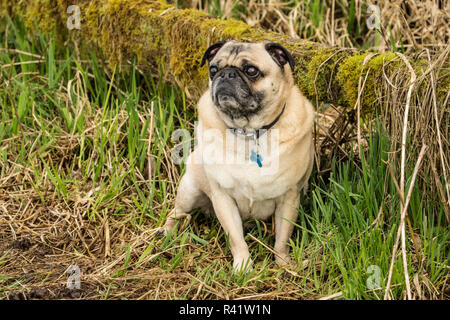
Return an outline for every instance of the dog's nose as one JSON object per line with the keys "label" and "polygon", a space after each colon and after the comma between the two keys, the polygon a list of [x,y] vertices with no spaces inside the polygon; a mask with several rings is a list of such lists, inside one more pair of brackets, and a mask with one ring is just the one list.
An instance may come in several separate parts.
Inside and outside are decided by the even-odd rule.
{"label": "dog's nose", "polygon": [[227,69],[229,70],[224,70],[222,74],[221,75],[222,78],[228,78],[233,79],[231,78],[236,78],[236,71],[232,69]]}

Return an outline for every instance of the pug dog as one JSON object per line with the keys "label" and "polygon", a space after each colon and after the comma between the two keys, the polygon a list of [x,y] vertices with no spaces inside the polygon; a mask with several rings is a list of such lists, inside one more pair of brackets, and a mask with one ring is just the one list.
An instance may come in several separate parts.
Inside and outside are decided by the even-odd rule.
{"label": "pug dog", "polygon": [[[202,128],[199,141],[187,161],[186,170],[179,184],[174,207],[159,233],[166,234],[172,230],[179,218],[187,218],[185,222],[190,220],[189,212],[195,208],[200,208],[215,215],[228,236],[233,259],[233,271],[241,271],[251,269],[252,261],[244,236],[243,221],[257,219],[265,220],[274,215],[275,231],[274,253],[276,263],[284,265],[290,262],[288,242],[293,231],[293,223],[297,220],[300,191],[307,188],[307,183],[311,173],[314,155],[312,129],[314,118],[313,106],[295,84],[293,76],[294,59],[282,45],[271,42],[247,43],[231,40],[215,43],[207,49],[201,62],[201,67],[208,61],[209,71],[209,87],[198,102],[198,126]],[[263,152],[263,141],[270,140]],[[241,161],[226,161],[230,159],[240,159]]]}

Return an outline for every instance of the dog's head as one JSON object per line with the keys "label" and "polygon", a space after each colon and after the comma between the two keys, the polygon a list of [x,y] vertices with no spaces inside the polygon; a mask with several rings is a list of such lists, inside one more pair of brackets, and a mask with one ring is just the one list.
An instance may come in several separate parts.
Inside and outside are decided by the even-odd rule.
{"label": "dog's head", "polygon": [[219,110],[224,122],[247,126],[253,116],[269,115],[282,108],[293,85],[293,79],[292,72],[294,68],[294,61],[290,53],[280,44],[270,42],[248,43],[237,42],[232,40],[215,43],[206,50],[201,63],[202,67],[208,60],[209,70],[209,85],[214,105]]}

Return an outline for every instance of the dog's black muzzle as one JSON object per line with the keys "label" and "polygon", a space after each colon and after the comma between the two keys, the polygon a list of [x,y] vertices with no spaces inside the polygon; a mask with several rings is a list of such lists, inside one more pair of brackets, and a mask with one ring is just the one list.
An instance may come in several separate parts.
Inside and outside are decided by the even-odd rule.
{"label": "dog's black muzzle", "polygon": [[227,109],[233,109],[235,110],[240,109],[248,103],[248,99],[251,98],[250,89],[242,77],[239,70],[233,67],[227,67],[218,72],[218,74],[214,77],[212,86],[213,90],[213,100],[219,107]]}

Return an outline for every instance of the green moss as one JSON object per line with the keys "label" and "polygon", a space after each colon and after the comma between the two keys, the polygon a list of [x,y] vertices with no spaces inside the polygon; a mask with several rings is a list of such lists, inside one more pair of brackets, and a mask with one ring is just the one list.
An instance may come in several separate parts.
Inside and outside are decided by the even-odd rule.
{"label": "green moss", "polygon": [[[176,80],[177,84],[193,95],[198,95],[200,91],[203,91],[207,84],[207,71],[205,67],[200,68],[200,62],[204,52],[209,45],[219,40],[228,39],[244,40],[245,37],[250,37],[261,32],[258,29],[252,28],[242,22],[234,20],[220,20],[214,19],[202,12],[191,9],[183,10],[168,10],[164,13],[151,18],[155,20],[147,26],[145,30],[153,30],[151,35],[155,43],[167,50],[157,50],[166,54],[162,59],[168,64],[168,68],[172,77]],[[162,29],[160,25],[167,26],[167,28]],[[154,30],[158,30],[157,34],[154,34]]]}
{"label": "green moss", "polygon": [[339,63],[348,53],[348,51],[339,50],[336,48],[322,48],[324,47],[315,48],[312,43],[305,43],[306,47],[303,50],[308,49],[314,52],[310,57],[306,57],[298,61],[295,71],[297,80],[297,84],[305,95],[313,101],[336,101],[341,95],[340,90],[331,84],[336,75]]}
{"label": "green moss", "polygon": [[342,88],[342,96],[339,102],[344,105],[351,108],[355,107],[358,98],[359,82],[361,76],[361,87],[366,77],[366,80],[360,97],[361,107],[361,113],[367,117],[371,116],[375,113],[377,108],[380,104],[376,95],[377,87],[380,88],[383,82],[383,65],[390,64],[390,68],[385,68],[386,75],[389,76],[389,70],[397,69],[399,66],[399,61],[393,61],[397,56],[393,53],[387,53],[379,54],[370,58],[364,66],[364,60],[370,53],[366,52],[364,53],[358,53],[344,59],[339,68],[337,75],[337,80]]}
{"label": "green moss", "polygon": [[[440,76],[436,81],[438,83],[437,90],[437,95],[439,100],[438,102],[439,104],[443,104],[446,100],[447,95],[450,91],[450,72],[447,71],[447,73]],[[446,107],[446,112],[450,112],[450,106],[447,102],[445,109]],[[450,70],[450,65],[448,62],[446,70]],[[450,119],[450,117],[447,117],[447,119]]]}

